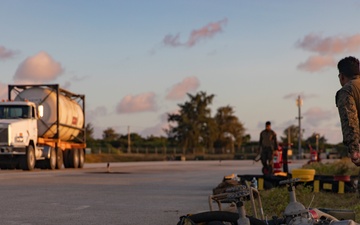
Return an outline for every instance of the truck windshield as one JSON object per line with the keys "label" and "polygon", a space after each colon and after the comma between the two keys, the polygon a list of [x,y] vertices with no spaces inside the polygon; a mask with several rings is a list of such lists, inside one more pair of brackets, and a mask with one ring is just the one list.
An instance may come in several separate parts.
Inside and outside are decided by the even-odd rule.
{"label": "truck windshield", "polygon": [[0,119],[8,119],[25,118],[31,118],[30,115],[30,107],[28,106],[16,105],[13,105],[9,106],[0,106]]}

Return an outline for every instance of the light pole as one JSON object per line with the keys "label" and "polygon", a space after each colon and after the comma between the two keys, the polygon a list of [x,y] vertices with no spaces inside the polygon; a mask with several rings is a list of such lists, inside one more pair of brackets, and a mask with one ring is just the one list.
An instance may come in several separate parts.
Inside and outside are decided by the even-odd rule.
{"label": "light pole", "polygon": [[301,128],[301,118],[302,120],[301,113],[301,107],[303,103],[302,99],[301,99],[300,95],[299,95],[296,101],[296,105],[298,106],[298,117],[295,118],[298,119],[299,128],[298,139],[298,147],[299,159],[303,158],[302,157],[301,140],[302,133]]}
{"label": "light pole", "polygon": [[319,149],[319,134],[316,134],[316,150],[318,153]]}

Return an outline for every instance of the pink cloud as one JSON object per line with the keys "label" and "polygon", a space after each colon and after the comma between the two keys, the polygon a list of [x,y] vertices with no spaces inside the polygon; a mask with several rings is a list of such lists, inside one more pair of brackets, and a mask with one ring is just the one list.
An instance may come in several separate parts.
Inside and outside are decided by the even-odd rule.
{"label": "pink cloud", "polygon": [[99,106],[94,109],[90,110],[86,110],[86,121],[94,121],[99,117],[103,117],[107,115],[108,115],[106,107],[102,106]]}
{"label": "pink cloud", "polygon": [[176,47],[183,45],[183,44],[180,43],[179,38],[179,34],[178,34],[174,36],[169,34],[170,35],[166,35],[163,40],[163,42],[164,44],[169,46]]}
{"label": "pink cloud", "polygon": [[180,39],[180,35],[179,34],[175,35],[171,35],[169,34],[164,37],[163,41],[164,45],[174,47],[184,46],[188,47],[192,47],[198,43],[200,41],[206,39],[211,38],[217,34],[218,33],[222,32],[223,28],[223,26],[227,24],[227,18],[225,18],[221,20],[216,22],[210,23],[203,27],[202,28],[193,30],[190,35],[188,39],[185,43],[181,43],[179,39]]}
{"label": "pink cloud", "polygon": [[179,83],[175,84],[170,90],[166,96],[166,99],[171,100],[179,100],[183,99],[186,95],[186,93],[194,91],[199,87],[200,83],[197,77],[192,76],[194,77],[188,77],[184,79]]}
{"label": "pink cloud", "polygon": [[8,86],[5,84],[0,82],[0,101],[3,100],[7,100],[8,98]]}
{"label": "pink cloud", "polygon": [[7,49],[3,46],[0,46],[0,60],[5,60],[13,57],[19,53],[16,51],[11,50]]}
{"label": "pink cloud", "polygon": [[50,55],[42,51],[37,54],[26,59],[20,64],[13,78],[18,81],[21,80],[36,82],[45,82],[54,80],[64,72],[64,70],[60,63],[56,62]]}
{"label": "pink cloud", "polygon": [[335,111],[327,111],[322,109],[318,107],[313,107],[304,112],[303,115],[305,123],[309,125],[309,126],[316,127],[322,123],[324,121],[328,121],[335,117],[336,115],[337,114],[333,112]]}
{"label": "pink cloud", "polygon": [[336,66],[336,63],[333,57],[329,56],[312,56],[308,58],[306,62],[302,63],[301,63],[296,67],[300,70],[302,70],[310,72],[316,72],[324,69],[327,67],[332,67]]}
{"label": "pink cloud", "polygon": [[[139,133],[144,137],[151,136],[149,135],[160,136],[166,136],[164,129],[169,129],[170,125],[168,121],[168,114],[179,114],[179,110],[174,110],[174,111],[166,113],[161,114],[159,117],[160,122],[151,127],[146,128]],[[173,123],[172,125],[174,125]]]}
{"label": "pink cloud", "polygon": [[141,136],[146,137],[153,135],[154,136],[166,136],[166,134],[164,130],[169,128],[169,124],[167,122],[167,113],[163,113],[160,117],[160,122],[155,125],[151,127],[146,128],[140,132],[140,134]]}
{"label": "pink cloud", "polygon": [[305,36],[302,40],[299,40],[296,44],[297,48],[298,47],[309,51],[316,52],[323,55],[328,54],[338,54],[346,52],[356,52],[360,50],[360,34],[356,34],[351,36],[343,36],[323,37],[320,35],[310,34]]}
{"label": "pink cloud", "polygon": [[155,100],[155,94],[151,92],[147,92],[149,93],[145,93],[134,96],[130,95],[125,96],[117,106],[116,110],[118,114],[125,113],[143,112],[148,111],[156,111],[157,107]]}
{"label": "pink cloud", "polygon": [[70,89],[71,85],[71,82],[70,81],[66,81],[65,83],[60,86],[65,89]]}
{"label": "pink cloud", "polygon": [[64,82],[61,86],[62,88],[66,89],[70,89],[71,86],[73,82],[80,82],[90,77],[91,76],[85,76],[79,77],[76,75],[74,75],[74,76],[70,78],[70,82],[69,80]]}

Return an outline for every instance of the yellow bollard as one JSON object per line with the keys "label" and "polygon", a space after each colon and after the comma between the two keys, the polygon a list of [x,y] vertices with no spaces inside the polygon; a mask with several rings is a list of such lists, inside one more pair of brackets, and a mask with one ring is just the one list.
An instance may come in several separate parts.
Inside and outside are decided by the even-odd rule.
{"label": "yellow bollard", "polygon": [[320,181],[318,180],[314,180],[314,185],[313,183],[314,189],[313,187],[313,192],[319,192],[320,190]]}
{"label": "yellow bollard", "polygon": [[345,185],[344,181],[339,181],[338,186],[338,193],[343,194],[344,193]]}
{"label": "yellow bollard", "polygon": [[258,190],[264,190],[264,179],[262,178],[258,178]]}

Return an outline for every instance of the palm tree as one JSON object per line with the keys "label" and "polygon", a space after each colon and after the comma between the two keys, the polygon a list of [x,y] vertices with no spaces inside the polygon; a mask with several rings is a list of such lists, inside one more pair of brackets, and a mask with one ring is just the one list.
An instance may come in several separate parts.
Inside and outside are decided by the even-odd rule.
{"label": "palm tree", "polygon": [[113,128],[108,128],[102,132],[104,133],[102,134],[103,140],[108,141],[113,141],[119,138],[119,134],[117,134]]}
{"label": "palm tree", "polygon": [[92,124],[91,123],[87,123],[89,124],[86,124],[85,128],[85,132],[86,140],[89,141],[94,141],[94,136],[93,138],[94,132],[94,128]]}
{"label": "palm tree", "polygon": [[228,149],[231,149],[231,152],[234,153],[234,147],[235,145],[239,147],[240,147],[242,143],[245,130],[243,126],[243,125],[234,114],[234,109],[230,106],[227,106],[223,107],[219,107],[215,116],[215,120],[218,126],[219,132],[218,130],[217,146],[222,147],[224,147]]}
{"label": "palm tree", "polygon": [[212,135],[210,135],[207,128],[211,126],[211,120],[208,119],[211,118],[211,111],[209,106],[212,102],[214,95],[207,95],[206,92],[200,92],[195,95],[187,94],[190,99],[189,101],[178,105],[180,107],[179,114],[168,114],[168,121],[176,124],[171,126],[166,132],[170,140],[179,144],[183,147],[183,153],[185,154],[187,149],[191,149],[194,154],[196,148],[198,148],[202,145],[205,146],[209,145],[206,143]]}
{"label": "palm tree", "polygon": [[281,141],[285,144],[291,143],[289,144],[291,144],[298,141],[299,127],[294,125],[290,125],[290,126],[286,128],[283,132],[283,135],[285,136],[280,137]]}

